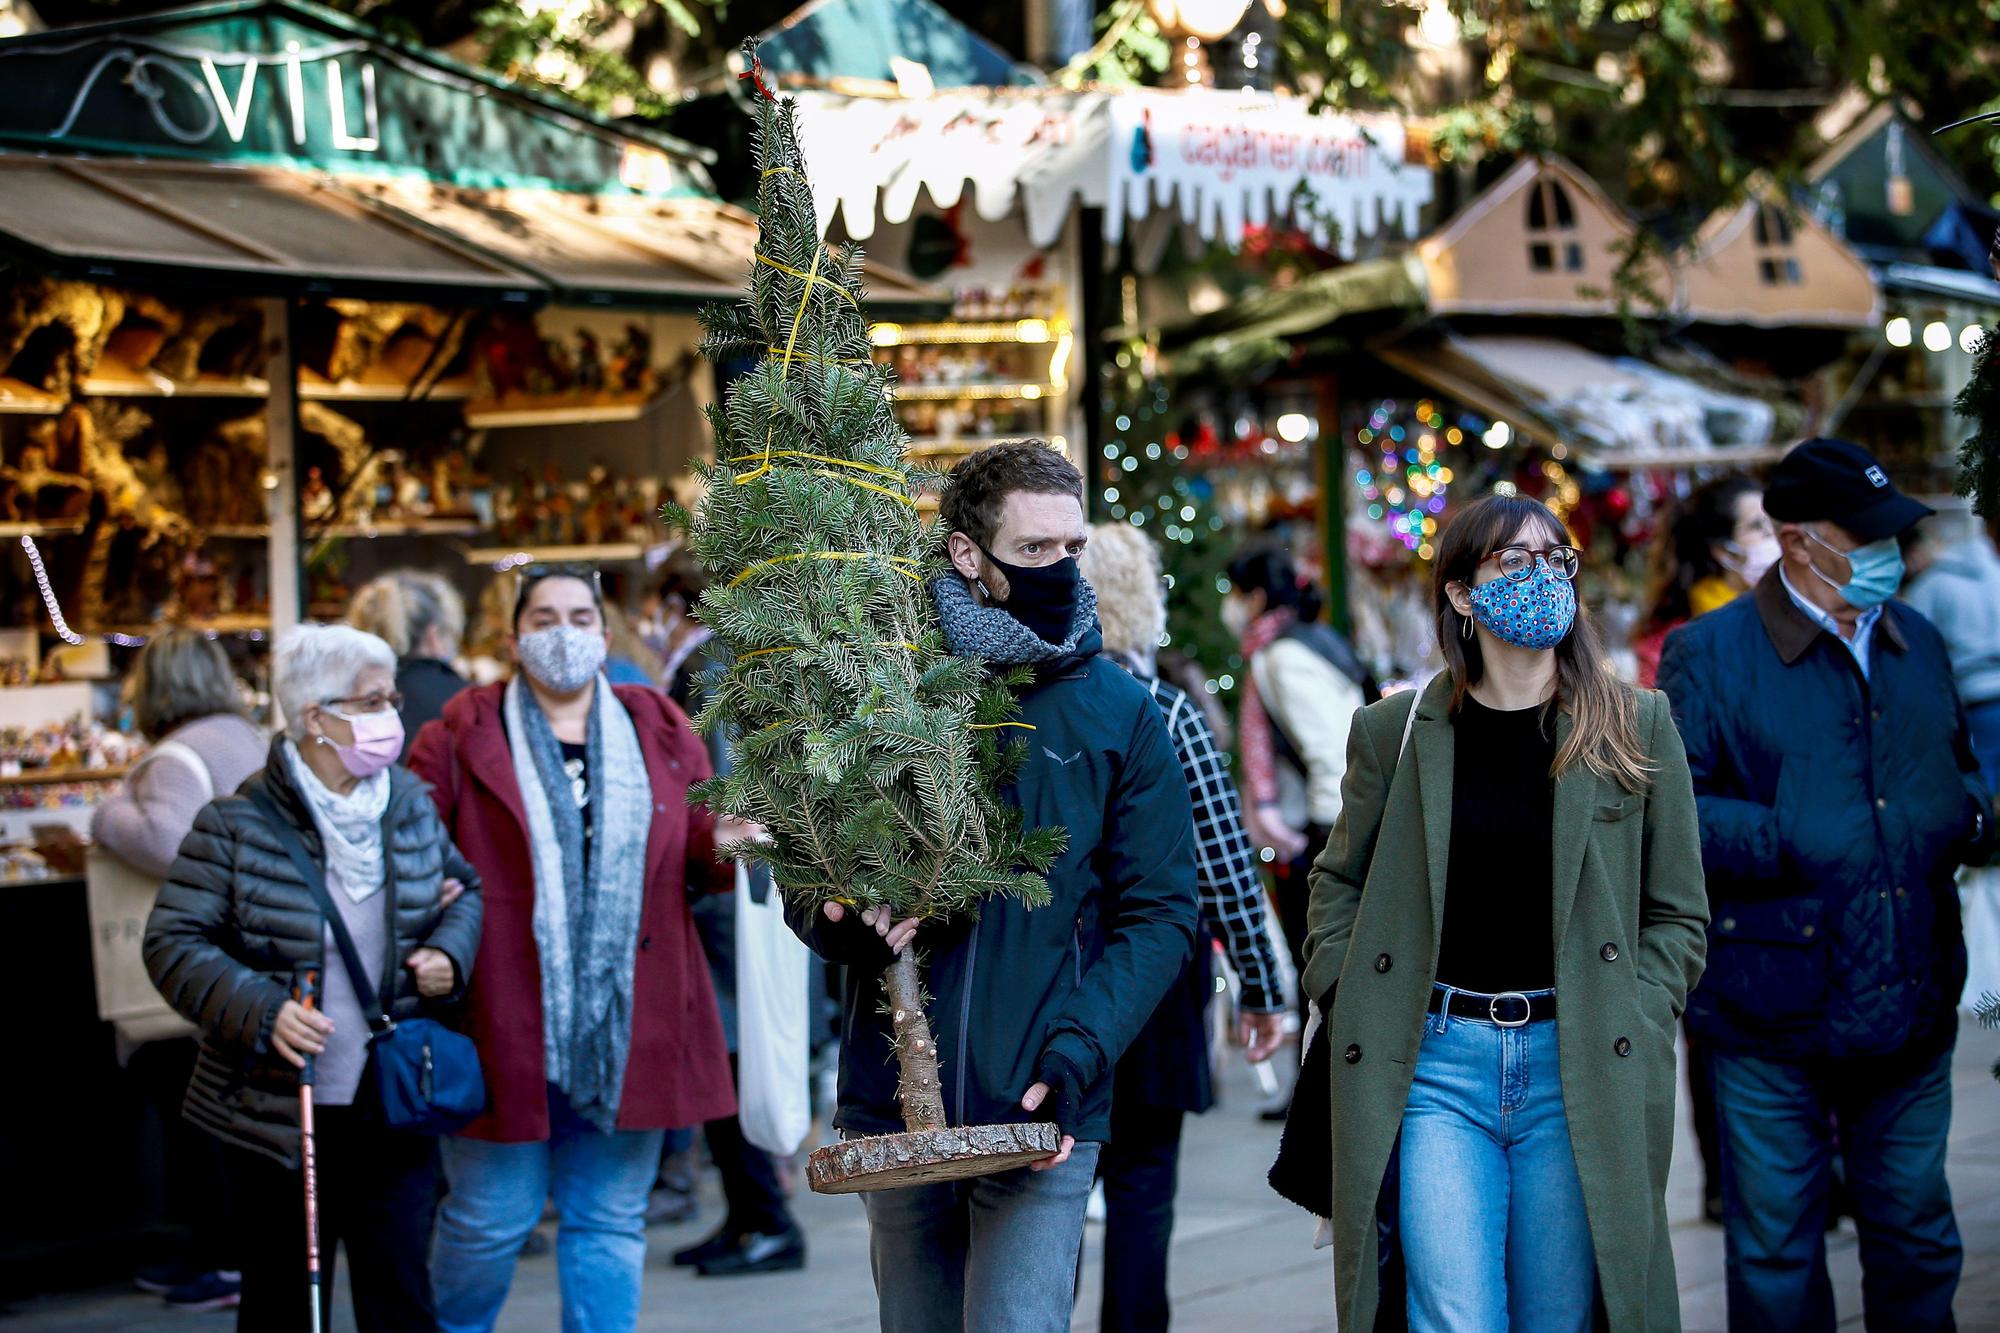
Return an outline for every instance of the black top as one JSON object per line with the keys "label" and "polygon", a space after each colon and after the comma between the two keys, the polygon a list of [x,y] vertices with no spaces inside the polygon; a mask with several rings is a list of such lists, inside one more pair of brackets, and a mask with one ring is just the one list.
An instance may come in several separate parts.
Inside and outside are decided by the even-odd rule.
{"label": "black top", "polygon": [[424,725],[441,717],[445,704],[469,683],[447,663],[432,658],[406,657],[399,662],[396,685],[404,700],[400,715],[405,729],[404,749],[400,762],[406,762],[417,736]]}
{"label": "black top", "polygon": [[559,741],[565,773],[570,782],[571,794],[582,822],[584,837],[584,858],[586,866],[590,863],[594,841],[594,812],[590,797],[588,774],[587,744]]}
{"label": "black top", "polygon": [[1438,982],[1483,994],[1545,989],[1554,986],[1552,882],[1554,711],[1540,707],[1504,712],[1484,707],[1468,694],[1453,721],[1455,745],[1450,844]]}

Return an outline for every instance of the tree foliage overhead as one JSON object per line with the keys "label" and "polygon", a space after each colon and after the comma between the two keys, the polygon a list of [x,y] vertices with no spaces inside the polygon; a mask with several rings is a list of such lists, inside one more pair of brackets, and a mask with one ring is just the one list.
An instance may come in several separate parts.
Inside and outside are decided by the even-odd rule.
{"label": "tree foliage overhead", "polygon": [[[1790,177],[1820,148],[1813,118],[1842,96],[1905,98],[1934,126],[2000,103],[2000,0],[1915,5],[1876,0],[1437,0],[1464,42],[1441,51],[1413,38],[1422,6],[1376,3],[1292,4],[1281,27],[1281,48],[1292,79],[1301,89],[1334,106],[1391,109],[1438,118],[1437,148],[1446,163],[1546,150],[1565,153],[1636,211],[1709,208],[1734,197],[1759,170]],[[2000,131],[1971,134],[1942,146],[1982,189],[1993,189]]]}
{"label": "tree foliage overhead", "polygon": [[704,311],[703,353],[717,362],[758,358],[709,412],[717,460],[702,469],[708,490],[695,515],[674,514],[716,582],[703,597],[701,618],[733,658],[710,669],[698,728],[734,737],[734,767],[698,793],[713,808],[765,824],[775,842],[766,856],[786,890],[808,899],[889,905],[897,916],[931,917],[969,910],[994,894],[1045,901],[1044,871],[1063,844],[1061,830],[1023,831],[1021,813],[996,797],[1020,748],[1002,743],[1016,711],[1008,681],[989,679],[978,661],[949,654],[926,580],[943,569],[939,539],[921,521],[890,395],[891,371],[871,359],[857,248],[833,251],[821,241],[796,139],[793,103],[754,99],[761,238],[745,301]]}

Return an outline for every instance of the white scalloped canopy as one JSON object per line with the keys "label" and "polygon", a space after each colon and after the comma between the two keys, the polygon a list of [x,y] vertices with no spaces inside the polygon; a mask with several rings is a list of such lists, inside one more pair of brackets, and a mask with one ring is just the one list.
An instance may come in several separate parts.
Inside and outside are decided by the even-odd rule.
{"label": "white scalloped canopy", "polygon": [[925,191],[940,208],[958,204],[970,185],[972,206],[984,219],[999,220],[1021,207],[1030,241],[1044,248],[1057,242],[1073,204],[1103,208],[1106,239],[1121,239],[1128,225],[1170,209],[1204,238],[1234,247],[1247,227],[1287,218],[1350,258],[1360,239],[1390,229],[1414,238],[1434,184],[1426,167],[1404,163],[1404,126],[1393,118],[1314,114],[1296,99],[1218,90],[993,90],[948,91],[923,99],[866,98],[815,92],[799,93],[801,139],[824,230],[838,211],[849,237],[867,240],[879,221],[905,222]]}

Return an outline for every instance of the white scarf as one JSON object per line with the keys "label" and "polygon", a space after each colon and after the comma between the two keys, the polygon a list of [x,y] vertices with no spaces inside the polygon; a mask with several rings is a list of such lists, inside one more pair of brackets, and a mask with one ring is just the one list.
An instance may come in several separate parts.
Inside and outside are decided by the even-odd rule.
{"label": "white scarf", "polygon": [[383,887],[385,880],[384,851],[381,825],[390,795],[390,777],[388,769],[360,781],[344,796],[328,787],[305,761],[296,743],[287,739],[284,749],[298,790],[311,814],[321,839],[330,884],[340,886],[355,903],[364,902]]}

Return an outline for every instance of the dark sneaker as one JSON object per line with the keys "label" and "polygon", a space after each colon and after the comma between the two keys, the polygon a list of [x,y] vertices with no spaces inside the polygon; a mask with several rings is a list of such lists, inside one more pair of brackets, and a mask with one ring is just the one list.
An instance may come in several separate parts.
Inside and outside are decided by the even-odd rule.
{"label": "dark sneaker", "polygon": [[190,1311],[213,1311],[234,1308],[241,1304],[241,1274],[237,1272],[217,1271],[204,1274],[165,1293],[166,1303],[173,1308]]}
{"label": "dark sneaker", "polygon": [[751,1234],[738,1238],[739,1243],[718,1257],[698,1264],[697,1271],[702,1277],[762,1274],[803,1269],[806,1261],[806,1245],[802,1232],[794,1228],[780,1235]]}

